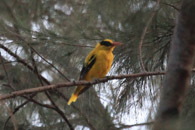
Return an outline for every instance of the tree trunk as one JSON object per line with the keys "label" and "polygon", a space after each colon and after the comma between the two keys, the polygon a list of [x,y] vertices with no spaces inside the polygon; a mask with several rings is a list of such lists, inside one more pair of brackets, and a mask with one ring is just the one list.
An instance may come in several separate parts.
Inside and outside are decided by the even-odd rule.
{"label": "tree trunk", "polygon": [[189,84],[192,66],[194,61],[195,49],[195,14],[194,16],[195,8],[195,1],[193,0],[184,0],[182,4],[181,9],[179,15],[177,19],[176,28],[174,34],[170,55],[168,66],[168,70],[163,84],[162,96],[161,94],[159,109],[158,109],[156,122],[154,126],[153,130],[174,130],[179,128],[179,124],[178,126],[180,112],[182,107],[185,96],[186,91]]}

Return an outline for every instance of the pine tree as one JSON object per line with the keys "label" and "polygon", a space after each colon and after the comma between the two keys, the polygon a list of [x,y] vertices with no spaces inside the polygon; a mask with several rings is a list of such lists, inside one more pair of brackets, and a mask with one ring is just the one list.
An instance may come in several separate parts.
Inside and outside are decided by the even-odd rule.
{"label": "pine tree", "polygon": [[[111,130],[127,128],[131,128],[127,123],[136,118],[140,111],[148,115],[144,125],[152,126],[154,120],[161,91],[161,87],[164,77],[164,73],[167,69],[169,55],[169,51],[174,30],[177,15],[180,10],[180,6],[181,1],[175,0],[158,1],[148,0],[122,0],[118,1],[108,0],[96,0],[90,1],[86,0],[72,1],[42,0],[35,0],[31,1],[25,0],[0,0],[0,50],[1,54],[0,67],[0,93],[4,95],[16,91],[54,84],[77,81],[84,59],[92,48],[99,42],[107,38],[124,43],[120,48],[116,48],[114,52],[115,56],[113,65],[109,75],[135,74],[139,73],[156,72],[164,72],[159,75],[147,76],[139,76],[135,78],[124,78],[120,80],[112,81],[95,85],[87,91],[72,106],[67,106],[67,102],[75,87],[66,87],[39,93],[34,93],[18,96],[14,98],[3,100],[1,103],[1,116],[0,123],[1,129],[16,129],[20,130],[24,129],[43,130],[41,129],[55,130],[74,129]],[[192,73],[191,86],[194,86],[194,76]],[[192,110],[187,107],[184,111],[187,113]],[[189,103],[194,100],[189,99]]]}

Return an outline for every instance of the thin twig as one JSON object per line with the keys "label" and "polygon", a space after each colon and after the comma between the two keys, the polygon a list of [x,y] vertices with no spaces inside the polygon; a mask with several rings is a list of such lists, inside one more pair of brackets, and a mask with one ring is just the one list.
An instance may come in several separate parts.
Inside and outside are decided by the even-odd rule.
{"label": "thin twig", "polygon": [[[20,33],[20,32],[17,26],[14,24],[14,26],[15,32],[11,32],[13,31],[7,30],[10,32],[16,36],[17,36],[17,38],[21,40],[29,46],[31,50],[32,50],[42,59],[51,66],[61,75],[68,81],[70,80],[52,64],[49,62],[35,50],[25,39]],[[7,6],[7,3],[3,0],[3,3],[6,7],[10,15],[13,20],[13,22],[14,20],[17,25],[18,23],[18,22],[12,10],[8,4]]]}
{"label": "thin twig", "polygon": [[178,11],[180,11],[180,9],[173,5],[165,2],[160,2],[160,3],[171,7]]}
{"label": "thin twig", "polygon": [[[15,54],[10,50],[4,46],[0,44],[0,48],[4,49],[5,51],[9,53],[9,54],[15,58],[16,58],[17,61],[21,63],[36,74],[36,70],[22,59],[18,56]],[[40,75],[39,76],[41,79],[42,80],[48,85],[50,85],[50,82],[41,75],[39,74],[36,75]],[[74,128],[72,127],[71,127],[70,123],[67,123],[71,130],[72,129]],[[67,122],[67,118],[64,118],[64,116],[62,116],[66,122]],[[58,109],[58,113],[59,113],[63,114],[60,112],[59,111]]]}
{"label": "thin twig", "polygon": [[54,109],[54,110],[56,109],[52,106],[48,104],[44,104],[39,102],[36,100],[35,100],[32,98],[25,96],[24,97],[24,98],[40,106],[45,107],[50,109]]}
{"label": "thin twig", "polygon": [[[1,48],[7,52],[9,54],[14,57],[17,61],[25,66],[30,70],[35,73],[35,72],[34,68],[30,65],[24,60],[17,55],[15,54],[9,49],[1,44],[0,43],[0,48]],[[40,76],[41,78],[45,83],[50,84],[48,80],[41,75]]]}
{"label": "thin twig", "polygon": [[34,52],[31,48],[31,56],[32,64],[34,68],[35,73],[37,76],[42,86],[44,85],[42,80],[38,71],[38,69],[36,65],[35,61],[33,57],[33,52]]}
{"label": "thin twig", "polygon": [[68,125],[70,129],[70,130],[74,130],[73,126],[72,125],[64,114],[60,109],[51,98],[48,93],[49,92],[45,92],[45,93],[52,104],[55,108],[55,111],[62,116],[62,117]]}
{"label": "thin twig", "polygon": [[[32,102],[42,107],[43,107],[57,111],[56,110],[56,108],[48,104],[44,104],[37,101],[32,98],[37,95],[36,94],[36,93],[30,96],[31,97],[25,96],[21,96],[26,99],[28,100],[26,101],[14,109],[13,114],[14,115],[18,110],[19,112],[19,109],[23,107],[25,105],[30,102]],[[11,117],[12,116],[9,116],[4,125],[4,130],[6,130],[6,126],[8,122]]]}
{"label": "thin twig", "polygon": [[[55,103],[47,91],[45,91],[45,94],[51,103],[54,107],[54,109],[60,116],[61,114],[61,116],[68,125],[70,129],[70,130],[74,130],[72,125],[71,124],[68,120],[67,118],[57,105]],[[31,55],[32,63],[34,67],[35,72],[37,76],[40,81],[41,85],[44,86],[44,85],[38,71],[38,69],[36,65],[35,61],[33,57],[33,51],[31,47]]]}
{"label": "thin twig", "polygon": [[19,96],[29,94],[36,92],[41,92],[49,90],[51,90],[64,87],[68,87],[84,85],[92,85],[106,82],[110,80],[118,79],[131,78],[143,77],[148,76],[160,75],[164,75],[166,73],[164,72],[145,72],[143,73],[130,74],[124,75],[112,76],[108,76],[104,78],[99,79],[94,81],[84,81],[70,82],[66,82],[58,84],[44,86],[33,88],[21,90],[13,92],[10,94],[1,95],[0,98],[0,100],[3,100],[16,97],[17,96]]}
{"label": "thin twig", "polygon": [[140,123],[129,125],[122,125],[122,126],[117,129],[120,129],[129,128],[137,126],[150,125],[154,124],[154,121],[150,122]]}
{"label": "thin twig", "polygon": [[2,105],[3,107],[4,105],[9,114],[11,118],[14,128],[14,130],[18,130],[18,127],[16,122],[17,122],[15,117],[12,111],[11,112],[11,108],[10,110],[9,108],[5,103],[4,101],[0,101],[0,102]]}
{"label": "thin twig", "polygon": [[145,68],[142,57],[142,47],[145,36],[149,26],[150,26],[151,23],[153,18],[157,11],[156,11],[158,7],[160,0],[157,0],[156,5],[155,3],[154,9],[149,19],[146,24],[142,33],[141,38],[139,44],[139,58],[141,66],[143,71],[146,71]]}
{"label": "thin twig", "polygon": [[8,82],[9,87],[12,87],[11,84],[7,71],[4,63],[3,58],[1,54],[1,51],[0,53],[0,57],[1,63],[5,72]]}
{"label": "thin twig", "polygon": [[[88,125],[91,129],[92,130],[96,130],[94,126],[93,126],[85,115],[85,114],[80,111],[79,108],[78,108],[73,104],[70,106],[73,107],[84,119]],[[61,96],[67,103],[69,99],[67,97],[66,98],[64,94],[59,91],[57,91],[57,94]]]}
{"label": "thin twig", "polygon": [[[29,99],[23,103],[15,108],[13,112],[13,116],[17,111],[21,110],[19,109],[21,108],[25,105],[30,102],[30,99],[33,98],[36,94],[36,93],[32,95],[31,94],[30,98],[26,97],[27,98]],[[6,130],[6,127],[8,122],[11,117],[11,114],[7,119],[5,123],[4,124],[4,130]]]}
{"label": "thin twig", "polygon": [[[26,101],[14,109],[13,114],[12,112],[13,115],[21,108],[29,102],[28,100]],[[5,123],[4,124],[4,130],[6,130],[6,128],[7,124],[10,119],[12,115],[10,115],[7,119]]]}
{"label": "thin twig", "polygon": [[[17,129],[16,121],[15,117],[13,113],[8,107],[3,100],[2,102],[1,100],[1,104],[4,105],[7,110],[10,114],[9,115],[11,116],[9,116],[11,119],[13,123],[14,129],[17,130],[18,128]],[[3,59],[2,55],[1,57],[1,51],[0,53],[0,57],[1,63],[5,72],[5,74],[7,78],[8,82],[8,86],[11,88],[15,90],[11,85],[11,83],[6,69]]]}
{"label": "thin twig", "polygon": [[[3,49],[11,55],[15,57],[18,61],[19,62],[21,63],[31,70],[36,74],[37,73],[36,69],[32,69],[34,68],[32,67],[23,60],[18,56],[12,52],[7,48],[2,45],[0,45],[2,49]],[[53,101],[47,92],[46,93],[45,91],[46,95],[51,102],[53,106],[57,109],[54,109],[56,112],[60,114],[65,121],[65,123],[66,121],[68,125],[70,129],[71,130],[73,130],[73,127],[72,126],[61,110],[56,106],[58,105],[55,105],[54,101]],[[37,76],[42,78],[39,78],[48,84],[48,85],[50,84],[49,81],[39,74],[38,74],[40,76]],[[17,33],[18,38],[22,39],[25,43],[25,40],[18,34]],[[35,50],[31,47],[30,46],[27,42],[26,42],[29,47],[34,50],[35,53]],[[65,79],[68,80],[68,78]],[[38,53],[37,54],[40,56]],[[41,58],[43,58],[42,56]],[[57,69],[56,67],[55,69]]]}
{"label": "thin twig", "polygon": [[9,30],[8,31],[14,35],[25,43],[26,43],[28,47],[36,53],[39,57],[53,68],[63,77],[68,81],[70,81],[60,70],[47,60],[46,61],[46,57],[45,59],[40,53],[39,55],[39,52],[34,49],[20,34],[13,32]]}
{"label": "thin twig", "polygon": [[[12,11],[12,10],[8,4],[7,4],[5,0],[2,0],[3,3],[7,9],[7,10],[10,15],[10,17],[14,20],[12,21],[17,21],[16,17],[15,16]],[[19,33],[18,27],[15,25],[18,23],[14,23],[13,26],[14,26],[15,32]]]}
{"label": "thin twig", "polygon": [[[43,104],[42,104],[38,102],[33,99],[32,99],[35,95],[36,97],[36,93],[32,95],[29,97],[25,96],[21,96],[27,99],[29,100],[20,105],[16,108],[15,109],[13,113],[13,115],[21,108],[25,105],[30,101],[35,103],[41,106],[46,107],[50,107],[46,104],[47,105]],[[11,116],[9,116],[4,125],[4,129],[6,129],[6,126]],[[15,88],[10,85],[10,83],[7,85],[13,90],[15,90]],[[4,65],[4,62],[1,63]],[[2,58],[1,57],[1,59],[2,59]],[[6,70],[5,69],[5,71],[6,71]]]}
{"label": "thin twig", "polygon": [[23,39],[23,41],[27,43],[27,44],[31,49],[33,51],[42,59],[51,66],[62,76],[68,81],[70,81],[64,74],[51,63],[48,61],[41,55],[29,44]]}

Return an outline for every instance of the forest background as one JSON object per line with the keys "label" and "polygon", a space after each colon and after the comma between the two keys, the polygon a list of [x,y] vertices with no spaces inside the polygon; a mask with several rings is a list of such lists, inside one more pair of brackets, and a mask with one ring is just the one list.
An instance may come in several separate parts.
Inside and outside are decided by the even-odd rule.
{"label": "forest background", "polygon": [[[1,99],[0,116],[0,129],[31,130],[64,130],[68,129],[85,130],[91,129],[92,130],[145,129],[151,129],[155,122],[155,118],[157,113],[164,79],[167,68],[171,45],[178,15],[181,11],[181,0],[121,0],[119,1],[113,0],[28,0],[0,0],[0,87]],[[124,45],[114,50],[114,61],[111,70],[108,75],[116,75],[110,80],[106,79],[106,83],[97,83],[79,98],[77,102],[69,106],[66,104],[74,89],[73,85],[78,80],[79,74],[83,64],[84,59],[87,55],[95,46],[99,42],[107,38],[124,43]],[[190,87],[184,91],[188,91],[186,101],[182,103],[183,109],[179,114],[183,124],[181,128],[188,130],[194,126],[195,105],[194,101],[195,89],[194,71],[193,68],[190,83]],[[63,87],[56,89],[51,89],[40,93],[39,91],[27,93],[28,94],[13,95],[12,98],[2,99],[2,95],[8,95],[15,91],[24,90],[54,84],[65,83],[72,82],[72,87]],[[187,0],[186,4],[194,6],[193,0]],[[192,17],[192,29],[195,25],[194,21]],[[193,11],[187,9],[191,15]],[[194,61],[193,55],[190,55]]]}

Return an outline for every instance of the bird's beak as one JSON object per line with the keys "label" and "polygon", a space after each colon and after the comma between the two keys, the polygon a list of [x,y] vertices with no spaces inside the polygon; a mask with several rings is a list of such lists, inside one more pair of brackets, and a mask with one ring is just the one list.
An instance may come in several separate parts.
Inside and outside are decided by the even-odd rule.
{"label": "bird's beak", "polygon": [[115,46],[120,46],[124,44],[120,42],[119,42],[113,42],[112,45]]}

